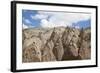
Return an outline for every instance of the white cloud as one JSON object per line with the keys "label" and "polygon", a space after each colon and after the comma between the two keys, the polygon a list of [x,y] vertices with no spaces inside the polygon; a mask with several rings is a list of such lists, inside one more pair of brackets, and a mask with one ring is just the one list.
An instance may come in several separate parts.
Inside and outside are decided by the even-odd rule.
{"label": "white cloud", "polygon": [[[34,16],[31,17],[34,19],[40,19],[40,25],[43,27],[52,27],[65,26],[72,26],[72,23],[77,23],[77,22],[82,20],[86,20],[90,18],[90,14],[74,13],[68,13],[62,12],[64,13],[60,12],[50,12],[44,11],[46,12],[42,11],[38,11],[38,13]],[[48,19],[48,17],[49,17],[49,18]]]}
{"label": "white cloud", "polygon": [[34,28],[36,26],[28,25],[23,24],[23,29],[32,28]]}
{"label": "white cloud", "polygon": [[[32,23],[29,19],[25,19],[24,17],[23,20],[24,22],[22,26],[23,26],[23,29],[26,29],[26,28],[34,28],[35,26],[31,25]],[[24,23],[25,23],[25,24]],[[27,25],[26,25],[27,24]]]}
{"label": "white cloud", "polygon": [[31,16],[32,19],[44,19],[48,17],[48,15],[40,14],[36,14],[35,16]]}
{"label": "white cloud", "polygon": [[23,24],[23,29],[29,28],[27,25]]}
{"label": "white cloud", "polygon": [[80,27],[79,26],[75,26],[75,28],[79,29]]}
{"label": "white cloud", "polygon": [[[40,24],[41,24],[42,27],[49,27],[50,28],[62,26],[66,27],[66,24],[62,24],[60,23],[59,25],[49,21],[46,19],[42,19]],[[63,22],[62,21],[62,23],[63,23]]]}
{"label": "white cloud", "polygon": [[30,24],[31,24],[31,21],[28,19],[24,19],[25,23]]}

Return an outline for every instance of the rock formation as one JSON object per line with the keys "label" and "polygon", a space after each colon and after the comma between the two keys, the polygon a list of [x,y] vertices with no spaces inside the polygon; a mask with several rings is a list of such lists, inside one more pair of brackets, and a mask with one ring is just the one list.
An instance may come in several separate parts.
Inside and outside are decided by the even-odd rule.
{"label": "rock formation", "polygon": [[83,29],[79,29],[68,27],[64,28],[66,27],[58,27],[54,28],[37,28],[33,29],[31,28],[27,29],[23,29],[22,42],[23,42],[22,47],[23,47],[22,52],[23,60],[21,60],[25,63],[32,62],[40,62],[57,61],[61,61],[74,60],[78,60],[91,59],[91,29],[89,28]]}

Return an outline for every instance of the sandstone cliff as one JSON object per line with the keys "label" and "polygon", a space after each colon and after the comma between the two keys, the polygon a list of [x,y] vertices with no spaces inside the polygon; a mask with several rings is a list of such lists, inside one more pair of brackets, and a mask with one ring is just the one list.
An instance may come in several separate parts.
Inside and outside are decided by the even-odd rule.
{"label": "sandstone cliff", "polygon": [[79,60],[90,59],[91,57],[91,29],[89,28],[83,29],[79,29],[67,27],[66,28],[64,27],[58,27],[54,28],[39,28],[31,29],[33,28],[27,29],[23,29],[23,38],[22,36],[23,40],[22,38],[23,46],[22,53],[23,59],[22,59],[24,63],[29,62],[41,62],[56,61],[60,61],[75,60]]}

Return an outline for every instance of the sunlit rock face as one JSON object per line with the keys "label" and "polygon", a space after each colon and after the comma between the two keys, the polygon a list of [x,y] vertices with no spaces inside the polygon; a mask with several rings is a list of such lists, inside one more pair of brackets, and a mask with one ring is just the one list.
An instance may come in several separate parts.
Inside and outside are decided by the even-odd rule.
{"label": "sunlit rock face", "polygon": [[64,53],[64,50],[61,39],[60,37],[56,42],[53,49],[53,52],[55,56],[57,61],[61,61],[62,59],[62,57]]}
{"label": "sunlit rock face", "polygon": [[34,29],[34,28],[23,29],[23,35],[22,40],[23,38],[22,42],[23,44],[22,48],[23,46],[22,53],[23,59],[23,63],[34,62],[42,62],[57,61],[78,60],[91,59],[91,29],[89,28],[83,29],[79,29],[67,27],[66,28],[64,27],[57,27],[55,28],[38,28]]}
{"label": "sunlit rock face", "polygon": [[79,51],[79,55],[81,58],[82,59],[90,59],[91,57],[91,33],[90,29],[86,29],[85,31],[84,29],[83,35],[82,39],[83,37],[83,39],[81,43],[82,43],[80,48]]}
{"label": "sunlit rock face", "polygon": [[23,51],[23,62],[40,62],[41,60],[41,52],[40,47],[41,49],[41,43],[42,43],[40,39],[37,37],[34,37],[30,38],[24,40],[23,48],[22,53]]}
{"label": "sunlit rock face", "polygon": [[34,45],[31,45],[29,46],[24,49],[23,50],[23,62],[40,62],[41,60],[41,53],[39,49]]}
{"label": "sunlit rock face", "polygon": [[63,35],[62,38],[64,49],[63,61],[64,60],[72,60],[76,59],[78,55],[78,51],[79,49],[77,43],[79,38],[79,34],[80,34],[79,30],[70,28],[66,28],[66,30]]}

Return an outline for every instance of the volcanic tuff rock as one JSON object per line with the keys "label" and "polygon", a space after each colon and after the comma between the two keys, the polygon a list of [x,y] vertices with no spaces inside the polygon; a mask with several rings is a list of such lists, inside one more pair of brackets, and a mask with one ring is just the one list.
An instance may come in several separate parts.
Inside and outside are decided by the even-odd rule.
{"label": "volcanic tuff rock", "polygon": [[23,52],[22,50],[23,58],[23,62],[40,62],[57,61],[62,61],[73,60],[77,60],[90,59],[91,57],[91,29],[89,28],[83,29],[79,29],[67,27],[66,28],[64,27],[58,27],[54,28],[35,28],[23,29],[23,36],[22,34],[23,41],[22,39],[23,43]]}

